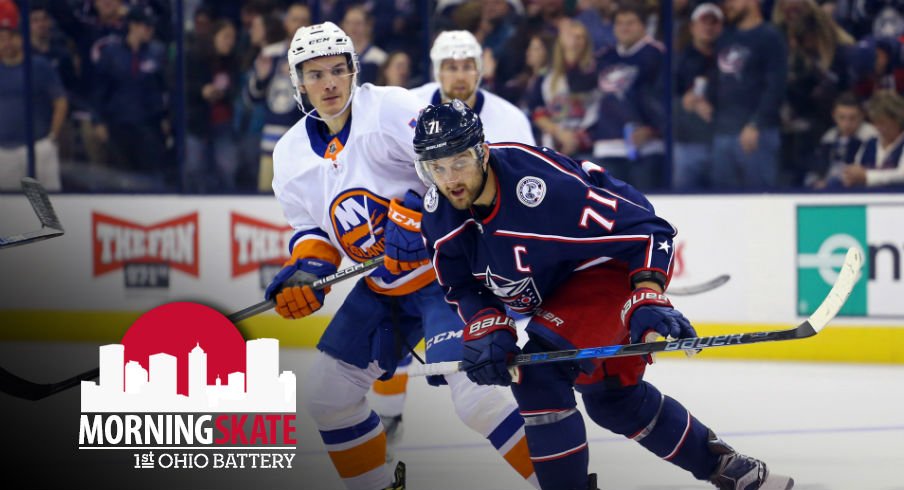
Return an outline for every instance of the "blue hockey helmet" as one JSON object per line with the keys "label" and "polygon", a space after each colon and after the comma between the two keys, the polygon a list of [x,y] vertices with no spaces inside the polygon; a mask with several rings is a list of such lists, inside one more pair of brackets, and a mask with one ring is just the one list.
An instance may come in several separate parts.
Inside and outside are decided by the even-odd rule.
{"label": "blue hockey helmet", "polygon": [[482,123],[478,115],[461,100],[455,99],[450,102],[439,105],[431,105],[422,110],[418,116],[413,143],[418,162],[416,166],[419,174],[424,181],[432,184],[432,178],[426,178],[429,174],[423,166],[425,162],[432,161],[453,156],[473,148],[479,161],[483,160],[483,152],[484,135]]}

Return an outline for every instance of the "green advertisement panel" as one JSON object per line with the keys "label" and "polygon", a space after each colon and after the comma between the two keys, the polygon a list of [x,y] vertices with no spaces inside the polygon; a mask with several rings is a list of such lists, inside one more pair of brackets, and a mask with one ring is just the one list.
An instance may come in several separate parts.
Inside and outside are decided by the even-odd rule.
{"label": "green advertisement panel", "polygon": [[[797,308],[799,316],[808,316],[817,308],[830,289],[839,271],[848,248],[858,246],[864,251],[868,251],[867,238],[867,207],[860,205],[851,206],[797,206],[797,267],[798,285]],[[868,316],[867,287],[867,280],[859,281],[839,315],[844,316]],[[863,270],[869,270],[869,264],[865,263]]]}

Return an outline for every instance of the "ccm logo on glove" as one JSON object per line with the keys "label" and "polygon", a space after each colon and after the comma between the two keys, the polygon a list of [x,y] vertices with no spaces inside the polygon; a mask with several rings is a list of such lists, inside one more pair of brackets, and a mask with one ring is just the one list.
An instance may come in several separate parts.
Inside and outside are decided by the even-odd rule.
{"label": "ccm logo on glove", "polygon": [[420,231],[421,227],[420,218],[420,213],[415,213],[409,210],[410,215],[405,213],[401,212],[393,206],[391,206],[388,211],[390,220],[402,227],[410,231]]}

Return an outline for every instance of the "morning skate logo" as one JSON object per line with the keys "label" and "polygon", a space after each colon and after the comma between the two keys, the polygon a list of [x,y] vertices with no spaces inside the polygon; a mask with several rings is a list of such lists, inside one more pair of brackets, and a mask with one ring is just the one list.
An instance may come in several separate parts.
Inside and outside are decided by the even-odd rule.
{"label": "morning skate logo", "polygon": [[143,225],[100,213],[94,212],[92,216],[93,260],[93,273],[95,277],[103,275],[121,268],[124,272],[124,280],[126,288],[165,288],[169,287],[171,269],[175,269],[198,278],[199,272],[197,255],[199,238],[198,227],[198,214],[194,213],[151,225]]}
{"label": "morning skate logo", "polygon": [[523,279],[516,281],[511,280],[499,275],[495,274],[487,267],[485,274],[475,274],[475,277],[479,280],[510,308],[517,312],[524,313],[533,311],[541,302],[541,298],[532,277],[526,277]]}
{"label": "morning skate logo", "polygon": [[125,334],[121,343],[101,346],[99,350],[100,365],[98,382],[83,380],[81,388],[81,414],[79,424],[79,449],[131,451],[130,464],[139,469],[266,468],[291,468],[295,456],[296,380],[292,371],[279,371],[279,345],[277,339],[260,339],[245,341],[232,323],[219,313],[205,306],[192,303],[171,303],[154,309],[140,317]]}
{"label": "morning skate logo", "polygon": [[867,280],[859,281],[841,310],[840,315],[897,318],[904,318],[904,290],[902,253],[904,249],[904,228],[897,225],[904,222],[904,204],[874,204],[873,205],[801,206],[797,207],[798,271],[798,313],[802,316],[809,315],[820,303],[837,277],[844,259],[845,251],[850,247],[859,247],[864,253],[865,261],[862,273]]}
{"label": "morning skate logo", "polygon": [[283,263],[289,259],[288,249],[294,230],[288,226],[282,226],[262,221],[233,212],[230,217],[231,249],[231,269],[233,278],[258,270],[261,287],[265,288],[280,269]]}

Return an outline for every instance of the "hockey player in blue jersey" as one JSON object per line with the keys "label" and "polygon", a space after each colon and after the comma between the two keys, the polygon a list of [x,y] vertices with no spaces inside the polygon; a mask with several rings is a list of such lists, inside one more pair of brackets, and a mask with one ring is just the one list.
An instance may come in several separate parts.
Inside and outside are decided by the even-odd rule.
{"label": "hockey player in blue jersey", "polygon": [[524,366],[514,381],[505,363],[518,353],[514,323],[505,313],[507,308],[532,315],[523,351],[527,353],[644,341],[656,336],[680,338],[697,336],[692,326],[664,295],[672,271],[674,227],[656,215],[650,202],[630,185],[613,178],[592,162],[579,163],[549,149],[513,143],[485,144],[480,118],[459,100],[422,110],[416,125],[414,142],[418,172],[431,186],[424,198],[423,233],[432,253],[434,266],[448,301],[465,321],[463,365],[469,378],[480,384],[511,385],[525,423],[529,451],[542,489],[563,490],[596,489],[596,475],[588,475],[588,448],[583,418],[576,408],[575,390],[581,393],[589,418],[602,427],[635,440],[651,452],[724,490],[791,489],[794,480],[770,473],[763,462],[736,452],[682,406],[642,379],[648,360],[645,356]]}

